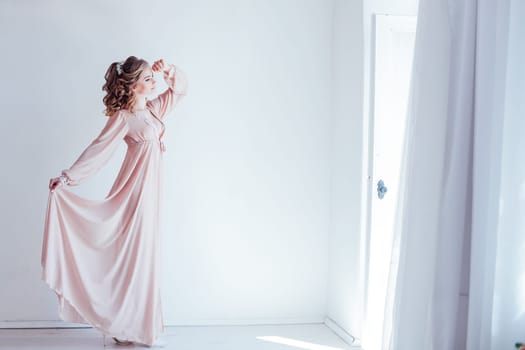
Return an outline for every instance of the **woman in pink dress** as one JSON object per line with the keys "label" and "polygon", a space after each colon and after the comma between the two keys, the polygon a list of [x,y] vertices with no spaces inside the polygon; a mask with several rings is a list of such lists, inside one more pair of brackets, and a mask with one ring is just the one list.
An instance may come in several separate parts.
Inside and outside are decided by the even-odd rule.
{"label": "woman in pink dress", "polygon": [[[62,171],[61,176],[50,180],[41,259],[42,278],[57,295],[59,315],[64,321],[89,324],[106,335],[112,336],[117,343],[137,343],[152,346],[164,330],[161,301],[161,239],[159,228],[162,187],[162,159],[165,148],[162,138],[165,130],[163,120],[187,92],[187,77],[181,69],[160,59],[151,66],[144,60],[131,56],[123,62],[114,62],[107,70],[103,90],[107,93],[103,100],[108,118],[106,125],[70,168]],[[127,152],[117,177],[104,200],[88,200],[69,191],[66,187],[79,185],[103,166],[111,157],[122,140],[127,143]],[[146,98],[156,90],[153,72],[161,72],[169,88],[151,101]]]}

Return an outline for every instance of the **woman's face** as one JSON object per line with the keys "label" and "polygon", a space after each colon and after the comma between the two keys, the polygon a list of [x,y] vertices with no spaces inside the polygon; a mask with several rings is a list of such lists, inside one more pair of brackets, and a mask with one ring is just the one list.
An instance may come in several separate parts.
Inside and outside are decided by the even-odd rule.
{"label": "woman's face", "polygon": [[155,91],[155,85],[156,83],[153,77],[153,73],[151,68],[148,64],[143,70],[133,90],[136,96],[147,96],[151,94]]}

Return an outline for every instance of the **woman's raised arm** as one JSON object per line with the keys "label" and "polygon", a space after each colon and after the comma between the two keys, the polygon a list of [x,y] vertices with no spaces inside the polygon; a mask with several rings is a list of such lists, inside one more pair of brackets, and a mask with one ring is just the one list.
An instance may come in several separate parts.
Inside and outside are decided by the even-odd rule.
{"label": "woman's raised arm", "polygon": [[187,94],[188,86],[188,81],[186,73],[177,66],[172,64],[168,64],[169,70],[163,70],[163,77],[168,87],[164,92],[154,99],[147,102],[148,105],[156,112],[160,119],[163,119],[167,114],[171,112],[177,103]]}

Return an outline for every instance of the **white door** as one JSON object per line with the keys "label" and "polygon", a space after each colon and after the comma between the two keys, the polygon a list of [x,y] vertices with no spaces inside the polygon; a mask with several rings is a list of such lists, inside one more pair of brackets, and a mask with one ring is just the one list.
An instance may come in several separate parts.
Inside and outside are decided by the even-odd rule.
{"label": "white door", "polygon": [[371,138],[369,156],[372,172],[369,176],[370,184],[368,226],[368,272],[366,314],[362,346],[365,350],[382,350],[382,335],[388,283],[388,275],[390,270],[394,221],[397,205],[401,159],[404,139],[406,114],[416,26],[416,16],[375,15],[375,31],[372,58],[371,95],[372,101],[371,105],[370,134]]}

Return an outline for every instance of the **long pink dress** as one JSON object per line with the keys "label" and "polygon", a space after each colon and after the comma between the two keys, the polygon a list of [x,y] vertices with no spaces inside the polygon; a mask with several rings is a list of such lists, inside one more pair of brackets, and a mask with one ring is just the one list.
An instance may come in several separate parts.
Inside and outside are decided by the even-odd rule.
{"label": "long pink dress", "polygon": [[101,168],[111,158],[122,139],[128,144],[127,153],[117,177],[107,197],[102,200],[88,200],[69,191],[66,186],[59,186],[49,194],[45,223],[41,260],[42,278],[58,296],[58,313],[64,321],[89,324],[107,335],[151,345],[164,330],[161,301],[161,238],[159,230],[159,214],[162,186],[162,156],[164,149],[162,138],[165,128],[162,121],[187,92],[187,76],[177,66],[171,65],[171,70],[163,75],[169,88],[156,98],[147,102],[146,109],[133,114],[126,110],[121,110],[111,117],[99,135],[84,151],[72,166],[61,173],[67,176],[70,185],[77,185]]}

